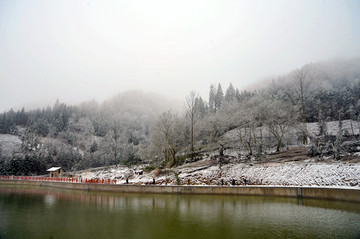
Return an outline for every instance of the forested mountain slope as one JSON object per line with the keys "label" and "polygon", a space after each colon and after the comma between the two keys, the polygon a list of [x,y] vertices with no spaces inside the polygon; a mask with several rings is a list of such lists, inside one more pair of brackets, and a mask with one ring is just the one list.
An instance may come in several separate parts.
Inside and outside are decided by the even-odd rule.
{"label": "forested mountain slope", "polygon": [[[138,91],[130,91],[119,94],[101,104],[94,101],[85,102],[76,106],[70,106],[57,101],[54,106],[27,112],[23,109],[17,112],[11,110],[0,115],[0,141],[1,173],[22,174],[29,171],[36,173],[45,173],[46,168],[55,165],[60,165],[67,170],[74,170],[113,164],[127,160],[134,162],[140,160],[137,154],[140,144],[145,141],[149,134],[149,129],[160,113],[171,108],[179,108],[179,103],[170,101],[166,98],[155,94]],[[32,167],[27,161],[36,161],[40,163]]]}
{"label": "forested mountain slope", "polygon": [[[16,112],[12,110],[0,114],[0,174],[44,174],[46,169],[51,166],[62,166],[68,171],[108,165],[146,163],[159,167],[172,166],[182,164],[187,157],[193,161],[199,159],[207,152],[220,151],[230,149],[257,159],[261,159],[270,152],[283,150],[292,145],[302,144],[308,145],[312,155],[324,156],[332,155],[338,159],[359,149],[360,93],[360,59],[329,61],[306,65],[287,74],[274,78],[265,86],[252,91],[241,91],[231,84],[225,90],[221,84],[211,85],[208,100],[193,92],[184,97],[185,101],[183,109],[165,98],[154,94],[135,91],[121,93],[102,103],[91,101],[71,106],[58,101],[51,107],[28,111],[24,109]],[[230,133],[233,139],[226,138]]]}

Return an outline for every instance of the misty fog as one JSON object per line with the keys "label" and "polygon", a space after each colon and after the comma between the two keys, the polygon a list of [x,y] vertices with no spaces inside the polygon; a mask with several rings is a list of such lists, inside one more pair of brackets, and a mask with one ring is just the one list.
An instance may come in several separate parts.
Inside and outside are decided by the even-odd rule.
{"label": "misty fog", "polygon": [[136,89],[156,93],[181,102],[191,90],[198,92],[204,99],[208,98],[209,85],[220,82],[226,87],[231,83],[241,90],[253,85],[262,80],[276,78],[308,63],[337,58],[352,58],[360,55],[360,6],[359,1],[249,1],[110,1],[48,1],[2,0],[0,6],[0,113],[13,108],[17,110],[22,108],[31,109],[54,104],[57,99],[68,104],[76,104],[94,99],[100,103],[113,97],[118,93]]}

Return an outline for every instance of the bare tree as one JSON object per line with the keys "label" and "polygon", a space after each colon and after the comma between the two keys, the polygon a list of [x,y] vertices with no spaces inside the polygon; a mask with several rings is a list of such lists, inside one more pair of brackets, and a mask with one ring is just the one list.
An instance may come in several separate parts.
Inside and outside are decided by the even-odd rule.
{"label": "bare tree", "polygon": [[253,155],[253,148],[256,141],[256,136],[254,139],[254,133],[255,129],[251,122],[243,122],[241,126],[238,128],[237,129],[237,134],[239,138],[240,142],[243,146],[243,147],[247,149],[249,155]]}
{"label": "bare tree", "polygon": [[238,112],[239,114],[239,119],[240,123],[237,132],[241,145],[242,144],[243,148],[247,149],[249,155],[253,155],[253,150],[256,144],[256,125],[254,117],[254,109],[249,107],[245,107]]}
{"label": "bare tree", "polygon": [[169,163],[171,160],[172,166],[176,164],[176,154],[182,145],[182,135],[180,131],[181,123],[177,116],[170,111],[165,111],[167,112],[162,113],[158,119],[154,124],[151,130],[150,135],[150,144],[149,148],[152,152],[152,156],[157,160],[162,158]]}
{"label": "bare tree", "polygon": [[211,114],[209,115],[208,115],[202,119],[196,122],[195,126],[196,130],[195,135],[194,137],[202,140],[202,143],[214,143],[219,140],[220,135],[224,132],[224,128],[225,126],[223,120],[223,115],[217,114]]}
{"label": "bare tree", "polygon": [[174,120],[175,116],[170,112],[172,111],[167,111],[162,114],[159,119],[157,123],[157,127],[162,138],[162,143],[164,146],[164,151],[166,159],[169,160],[171,157],[175,163],[176,159],[176,153],[177,151],[175,135],[174,130]]}
{"label": "bare tree", "polygon": [[274,136],[277,141],[276,151],[279,152],[284,139],[285,135],[289,130],[292,122],[291,115],[286,106],[282,103],[280,101],[274,100],[273,102],[269,102],[266,114],[267,116],[265,122],[265,123],[269,129],[269,132]]}
{"label": "bare tree", "polygon": [[196,102],[197,94],[195,91],[191,91],[189,95],[186,98],[186,116],[189,121],[190,125],[190,131],[191,137],[190,142],[191,146],[192,158],[194,155],[194,127],[195,123],[196,107]]}
{"label": "bare tree", "polygon": [[353,121],[356,121],[356,114],[355,107],[352,105],[351,105],[348,110],[347,113],[349,114],[350,118],[350,122],[352,137],[355,137],[355,133],[353,123]]}
{"label": "bare tree", "polygon": [[292,103],[298,107],[301,119],[302,127],[301,125],[302,137],[302,143],[305,144],[307,143],[307,138],[308,132],[307,134],[306,119],[306,99],[309,92],[311,83],[312,83],[312,79],[310,76],[311,65],[306,65],[300,69],[298,69],[295,71],[293,76],[294,78],[293,84],[289,87],[287,89],[286,93],[289,98],[292,102]]}
{"label": "bare tree", "polygon": [[264,108],[263,99],[260,95],[259,97],[254,97],[250,100],[246,102],[243,106],[239,108],[237,114],[238,114],[239,126],[237,130],[237,134],[241,143],[243,147],[247,149],[250,155],[254,154],[253,153],[256,148],[256,157],[260,156],[263,152],[263,136],[264,114]]}

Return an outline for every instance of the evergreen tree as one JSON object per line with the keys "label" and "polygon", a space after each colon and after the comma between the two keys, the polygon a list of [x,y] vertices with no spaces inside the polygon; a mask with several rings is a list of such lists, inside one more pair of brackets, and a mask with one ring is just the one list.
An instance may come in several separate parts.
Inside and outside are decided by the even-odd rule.
{"label": "evergreen tree", "polygon": [[219,82],[217,89],[217,92],[215,96],[215,112],[218,112],[221,108],[224,101],[224,96],[221,85]]}
{"label": "evergreen tree", "polygon": [[197,97],[195,100],[196,116],[197,118],[201,119],[205,117],[206,113],[206,108],[205,103],[202,98],[203,97]]}
{"label": "evergreen tree", "polygon": [[0,114],[0,133],[5,133],[5,114]]}
{"label": "evergreen tree", "polygon": [[240,102],[241,97],[240,94],[239,90],[237,89],[236,88],[236,93],[235,94],[237,102]]}
{"label": "evergreen tree", "polygon": [[232,84],[230,82],[230,84],[227,90],[226,89],[225,100],[228,104],[229,103],[234,102],[236,99],[236,92]]}
{"label": "evergreen tree", "polygon": [[212,85],[210,86],[209,101],[209,110],[211,113],[215,113],[216,112],[215,103],[216,87],[215,89],[214,85]]}
{"label": "evergreen tree", "polygon": [[15,115],[15,119],[14,120],[16,125],[26,126],[26,125],[28,118],[24,108],[22,108],[22,110],[17,112]]}

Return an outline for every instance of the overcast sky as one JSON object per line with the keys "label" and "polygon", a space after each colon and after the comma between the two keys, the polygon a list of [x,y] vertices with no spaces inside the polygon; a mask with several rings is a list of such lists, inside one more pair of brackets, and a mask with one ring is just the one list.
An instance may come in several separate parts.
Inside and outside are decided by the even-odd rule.
{"label": "overcast sky", "polygon": [[294,1],[289,0],[279,1],[216,1],[178,0],[112,1],[40,0],[0,0],[0,111],[23,106],[53,104],[57,98],[61,101],[71,104],[93,99],[100,101],[111,97],[116,93],[132,89],[141,89],[183,100],[191,90],[197,91],[207,100],[210,84],[220,82],[225,90],[231,82],[240,89],[266,77],[284,74],[307,63],[339,57],[360,57],[360,1],[318,1],[314,0]]}

